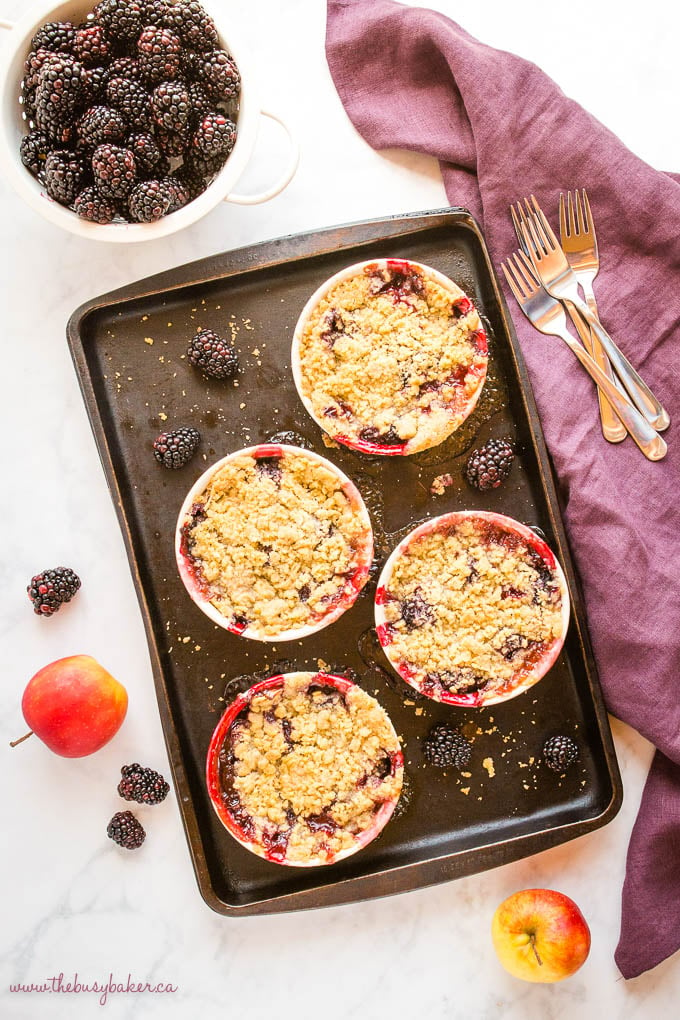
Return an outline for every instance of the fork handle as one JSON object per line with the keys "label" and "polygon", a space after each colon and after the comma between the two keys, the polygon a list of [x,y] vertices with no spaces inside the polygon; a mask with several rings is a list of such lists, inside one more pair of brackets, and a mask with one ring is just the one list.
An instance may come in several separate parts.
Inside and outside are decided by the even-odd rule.
{"label": "fork handle", "polygon": [[603,346],[613,366],[631,397],[644,416],[657,431],[664,431],[670,425],[670,416],[644,382],[628,360],[619,349],[603,327],[598,317],[592,313],[585,302],[578,297],[570,298],[564,301],[570,311],[573,305],[584,317]]}
{"label": "fork handle", "polygon": [[[602,429],[604,437],[610,442],[615,443],[622,441],[627,436],[627,430],[614,411],[602,390],[598,387],[598,396]],[[588,326],[584,331],[587,335],[587,343],[585,336],[581,335],[581,339],[585,344],[587,350],[610,380],[616,384],[617,378],[613,372],[608,358],[602,346],[596,336]],[[592,288],[588,281],[581,279],[581,284],[585,297],[586,302],[593,315],[599,318],[596,301]]]}
{"label": "fork handle", "polygon": [[597,385],[602,389],[636,444],[648,459],[654,461],[660,460],[666,455],[667,446],[664,440],[647,420],[617,388],[599,367],[596,362],[588,353],[566,330],[559,335],[564,339],[583,367]]}

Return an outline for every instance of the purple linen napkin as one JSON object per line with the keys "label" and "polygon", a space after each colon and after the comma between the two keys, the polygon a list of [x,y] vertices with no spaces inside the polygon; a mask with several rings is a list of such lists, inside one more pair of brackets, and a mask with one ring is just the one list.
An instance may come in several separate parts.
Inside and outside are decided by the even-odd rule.
{"label": "purple linen napkin", "polygon": [[[675,419],[680,413],[680,176],[657,172],[626,149],[617,137],[566,95],[535,64],[483,45],[443,15],[382,0],[329,0],[326,48],[329,67],[342,102],[358,131],[375,148],[402,147],[438,157],[450,203],[468,207],[480,222],[496,265],[516,248],[508,205],[532,190],[555,225],[559,191],[587,187],[603,260],[595,288],[603,322]],[[583,583],[594,650],[609,711],[638,730],[657,747],[629,847],[616,961],[626,979],[653,967],[680,947],[680,552],[677,505],[680,488],[680,445],[670,428],[668,458],[655,464],[646,461],[630,439],[615,447],[603,440],[593,385],[563,343],[533,331],[506,290],[558,479],[566,527]]]}

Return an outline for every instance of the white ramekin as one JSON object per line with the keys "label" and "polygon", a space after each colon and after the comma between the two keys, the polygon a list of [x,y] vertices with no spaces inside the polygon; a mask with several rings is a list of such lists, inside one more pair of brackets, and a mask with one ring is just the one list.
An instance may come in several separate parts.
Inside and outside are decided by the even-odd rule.
{"label": "white ramekin", "polygon": [[[463,707],[484,707],[511,699],[527,690],[540,680],[554,664],[560,653],[568,630],[570,615],[570,602],[568,589],[562,568],[549,547],[532,529],[510,517],[493,512],[464,510],[451,512],[424,522],[407,535],[393,551],[386,562],[379,579],[375,597],[375,618],[377,634],[382,648],[391,665],[402,678],[415,689],[436,701]],[[519,535],[541,558],[554,573],[560,589],[561,601],[561,631],[559,636],[534,665],[532,669],[513,684],[512,688],[501,693],[484,694],[479,692],[457,694],[445,691],[428,692],[411,674],[407,663],[397,661],[391,653],[388,621],[385,612],[386,595],[396,563],[413,541],[423,536],[460,523],[466,519],[481,519],[506,531]],[[455,642],[455,634],[451,633],[451,643]]]}
{"label": "white ramekin", "polygon": [[[223,714],[212,736],[206,759],[206,780],[209,796],[214,809],[226,829],[241,845],[253,853],[273,863],[297,867],[315,867],[333,864],[352,855],[366,846],[379,835],[391,817],[399,799],[404,769],[404,759],[402,750],[388,751],[394,773],[400,780],[399,792],[392,798],[383,802],[367,828],[356,834],[354,845],[333,855],[326,855],[305,861],[291,861],[283,853],[271,854],[261,843],[251,841],[230,811],[224,801],[220,779],[220,754],[229,730],[235,720],[248,706],[254,696],[267,690],[282,686],[286,678],[295,674],[278,674],[258,683],[236,698]],[[309,682],[331,686],[350,696],[356,685],[345,677],[324,673],[312,674]],[[400,746],[398,737],[392,726],[395,748]]]}
{"label": "white ramekin", "polygon": [[[57,5],[44,1],[31,8],[14,24],[0,20],[0,27],[8,30],[0,58],[0,166],[5,177],[28,204],[52,223],[82,237],[118,243],[126,243],[157,239],[174,233],[194,223],[224,200],[245,205],[267,201],[285,188],[295,173],[299,156],[298,148],[286,124],[276,115],[260,108],[252,59],[237,37],[228,14],[221,5],[204,4],[215,22],[222,47],[232,55],[240,71],[242,83],[234,149],[215,179],[200,196],[181,209],[152,223],[118,223],[102,225],[89,222],[50,198],[37,180],[22,164],[19,152],[20,141],[26,130],[19,101],[21,79],[33,35],[45,22],[66,20],[78,24],[94,7],[97,0],[70,0]],[[256,143],[260,114],[278,122],[287,133],[291,150],[289,161],[279,181],[265,191],[248,196],[235,194],[231,190],[245,169]]]}
{"label": "white ramekin", "polygon": [[[336,441],[350,448],[367,454],[387,456],[401,456],[413,454],[438,444],[459,427],[474,409],[481,393],[486,377],[486,370],[480,378],[479,385],[468,401],[463,414],[449,432],[434,443],[425,444],[412,440],[388,446],[334,434],[328,432],[328,422],[316,415],[311,399],[304,393],[300,352],[301,339],[310,317],[318,305],[335,286],[372,268],[380,269],[398,265],[412,267],[451,293],[453,299],[469,298],[456,283],[435,269],[415,261],[401,258],[378,258],[350,265],[326,280],[311,296],[304,307],[297,321],[292,342],[291,363],[294,381],[300,398],[307,412],[323,431]],[[486,337],[484,329],[480,324],[479,333]]]}
{"label": "white ramekin", "polygon": [[[334,464],[312,451],[282,444],[261,444],[257,446],[238,450],[226,456],[206,470],[191,488],[182,505],[178,518],[175,536],[175,553],[179,573],[188,593],[196,605],[217,625],[240,636],[266,642],[274,642],[299,640],[324,628],[339,618],[354,602],[366,583],[373,558],[373,535],[369,514],[359,491],[351,480]],[[191,510],[215,474],[227,464],[244,455],[250,455],[257,459],[279,456],[284,453],[303,456],[317,463],[336,475],[354,511],[359,517],[365,528],[363,545],[357,552],[355,572],[341,599],[317,622],[304,627],[283,631],[275,635],[262,634],[253,624],[245,627],[225,617],[209,600],[210,594],[201,587],[184,548],[184,526],[191,521]]]}

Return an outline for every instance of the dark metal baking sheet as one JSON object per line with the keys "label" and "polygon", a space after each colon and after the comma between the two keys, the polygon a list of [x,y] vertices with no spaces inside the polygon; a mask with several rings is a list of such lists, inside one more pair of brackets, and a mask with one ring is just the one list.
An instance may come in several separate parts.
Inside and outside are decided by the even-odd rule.
{"label": "dark metal baking sheet", "polygon": [[[613,818],[621,803],[621,783],[586,628],[585,613],[561,520],[551,470],[521,353],[478,226],[466,210],[449,209],[348,225],[275,240],[211,257],[147,279],[91,301],[74,312],[66,333],[125,541],[147,633],[160,712],[179,805],[201,893],[211,908],[226,914],[243,915],[322,906],[402,891],[480,871],[536,852],[599,827]],[[271,645],[245,640],[214,626],[188,598],[179,578],[173,554],[173,527],[186,491],[206,466],[226,453],[291,430],[351,476],[364,495],[375,525],[377,562],[372,582],[341,620],[303,641]],[[373,458],[327,446],[297,397],[290,372],[290,345],[296,320],[309,295],[328,277],[350,263],[383,256],[410,258],[428,264],[454,279],[473,298],[489,329],[490,375],[477,408],[463,428],[438,448],[407,458]],[[204,781],[205,752],[220,714],[234,695],[271,671],[318,668],[321,663],[353,677],[386,707],[404,743],[407,783],[397,813],[377,841],[344,862],[320,869],[290,869],[257,858],[232,840],[211,808]],[[375,579],[388,553],[405,531],[427,517],[461,508],[493,509],[540,529],[564,566],[572,598],[572,621],[563,652],[550,673],[527,693],[489,709],[457,709],[427,701],[398,679],[375,644],[372,609]],[[519,451],[510,480],[500,489],[480,495],[461,479],[468,450],[492,436],[510,436]],[[235,382],[207,381],[184,358],[188,339],[201,326],[235,337],[242,371]],[[434,722],[450,718],[473,740],[473,757],[464,774],[425,765],[420,741]],[[203,433],[202,454],[181,471],[166,471],[154,461],[151,443],[160,430],[192,423]],[[559,731],[575,735],[581,748],[579,762],[562,779],[539,762],[544,739]],[[442,497],[429,494],[432,478],[448,471],[455,480]]]}

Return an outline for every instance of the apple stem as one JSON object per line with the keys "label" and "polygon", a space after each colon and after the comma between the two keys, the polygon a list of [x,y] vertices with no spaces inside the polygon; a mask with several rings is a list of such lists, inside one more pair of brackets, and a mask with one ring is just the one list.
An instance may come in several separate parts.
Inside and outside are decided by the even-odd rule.
{"label": "apple stem", "polygon": [[27,739],[34,734],[32,730],[20,738],[14,741],[10,741],[10,747],[14,748],[15,747]]}
{"label": "apple stem", "polygon": [[542,966],[542,961],[537,950],[536,945],[536,937],[534,933],[531,933],[530,938],[530,943],[538,964],[540,966]]}

